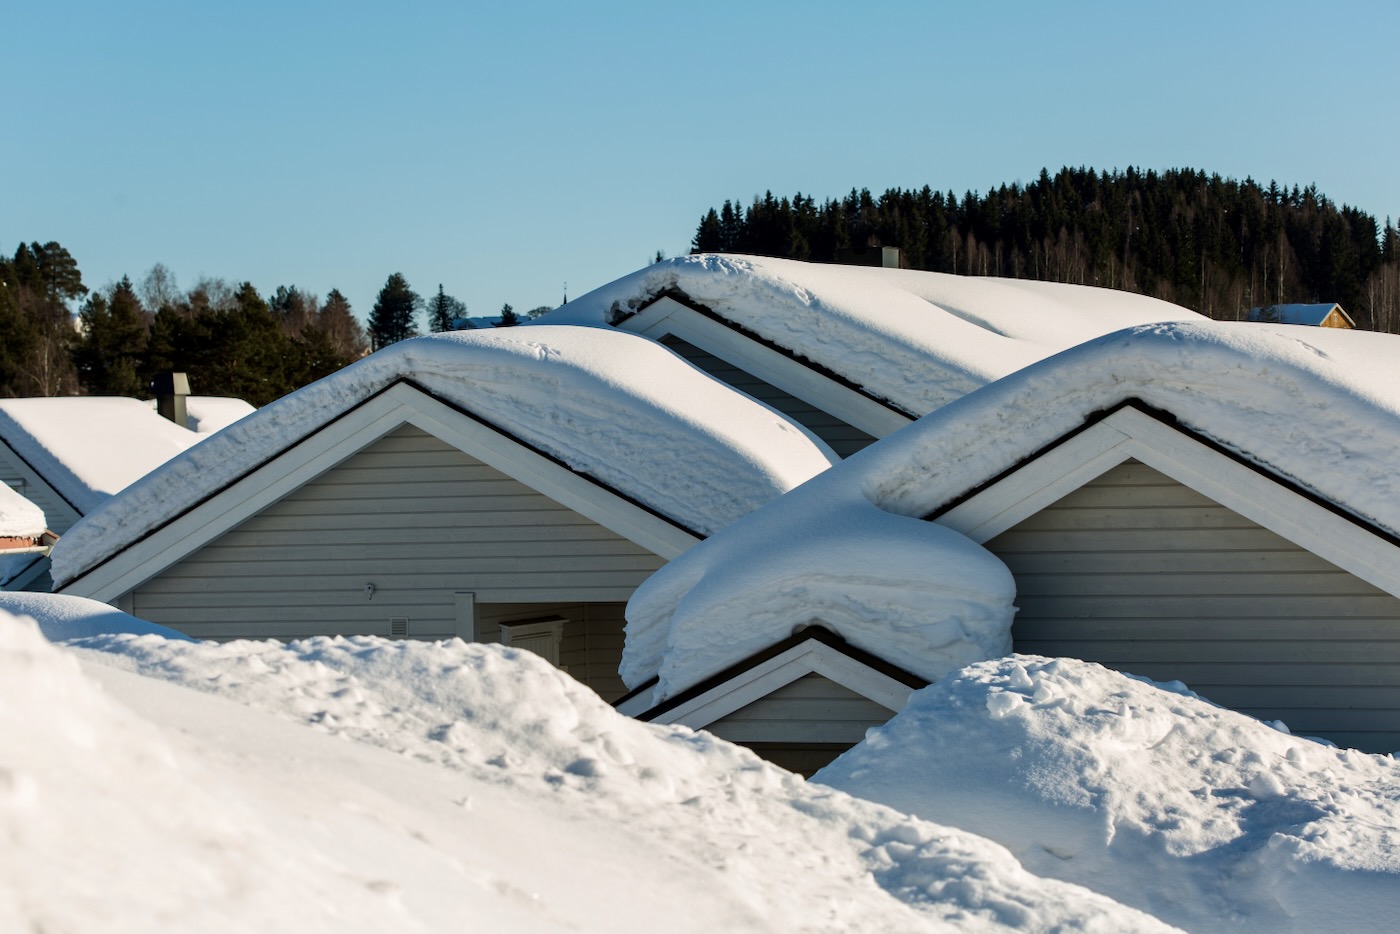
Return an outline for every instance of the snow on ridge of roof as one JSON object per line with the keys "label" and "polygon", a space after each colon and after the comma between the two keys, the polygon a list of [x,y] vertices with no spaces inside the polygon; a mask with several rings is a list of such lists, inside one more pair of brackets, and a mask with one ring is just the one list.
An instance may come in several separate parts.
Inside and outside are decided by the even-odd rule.
{"label": "snow on ridge of roof", "polygon": [[[1146,324],[1094,340],[1014,373],[907,426],[673,560],[649,578],[628,603],[622,676],[632,688],[657,675],[661,697],[750,654],[752,644],[781,639],[781,627],[801,618],[828,621],[855,645],[929,678],[947,672],[949,660],[982,651],[987,658],[1009,650],[1010,610],[1005,611],[1005,633],[997,632],[1003,597],[1008,608],[1015,587],[998,561],[969,540],[923,518],[1083,425],[1090,416],[1133,398],[1177,416],[1178,423],[1391,534],[1400,534],[1400,477],[1393,454],[1400,442],[1400,337],[1369,332],[1239,323]],[[946,616],[965,629],[966,645],[938,645],[938,622]],[[745,594],[763,613],[737,616],[730,595]],[[960,587],[950,609],[936,600],[945,581]],[[930,632],[922,648],[909,638]]]}
{"label": "snow on ridge of roof", "polygon": [[566,323],[594,326],[614,325],[666,290],[675,289],[729,321],[836,374],[912,415],[921,415],[1013,371],[1075,344],[1133,325],[1171,320],[1206,320],[1187,309],[1141,295],[1087,286],[831,264],[728,254],[697,254],[654,264],[578,298],[533,322],[541,324]]}
{"label": "snow on ridge of roof", "polygon": [[157,415],[147,404],[136,399],[120,397],[56,397],[0,400],[0,437],[80,513],[86,513],[155,468],[200,441],[201,437]]}
{"label": "snow on ridge of roof", "polygon": [[393,383],[407,379],[697,533],[709,534],[828,467],[838,459],[823,443],[779,413],[728,388],[654,342],[624,332],[563,326],[450,332],[399,342],[270,404],[212,436],[88,516],[64,535],[52,554],[55,586],[60,587]]}
{"label": "snow on ridge of roof", "polygon": [[0,483],[0,538],[36,540],[47,530],[46,518],[41,508],[4,483]]}

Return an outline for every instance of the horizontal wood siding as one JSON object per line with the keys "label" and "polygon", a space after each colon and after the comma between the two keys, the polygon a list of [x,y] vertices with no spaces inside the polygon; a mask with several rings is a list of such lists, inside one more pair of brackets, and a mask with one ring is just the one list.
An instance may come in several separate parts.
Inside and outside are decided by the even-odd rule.
{"label": "horizontal wood siding", "polygon": [[882,724],[894,715],[893,711],[819,674],[811,673],[706,726],[706,730],[731,741],[739,743],[853,744],[860,741],[869,727]]}
{"label": "horizontal wood siding", "polygon": [[476,606],[476,631],[479,642],[499,642],[502,623],[556,616],[565,620],[561,649],[560,667],[577,680],[589,686],[605,700],[611,702],[627,692],[618,674],[622,654],[625,602],[583,604],[489,604]]}
{"label": "horizontal wood siding", "polygon": [[1159,680],[1180,680],[1209,699],[1263,719],[1284,721],[1293,731],[1372,751],[1400,750],[1400,600],[1380,590],[1141,463],[1129,460],[986,544],[1016,575],[1019,609],[1012,635],[1017,652],[1081,658]]}
{"label": "horizontal wood siding", "polygon": [[322,634],[389,634],[392,618],[407,618],[410,638],[441,638],[456,633],[454,592],[474,592],[477,605],[508,603],[551,604],[620,603],[663,562],[658,556],[416,428],[403,425],[135,590],[134,613],[202,638],[295,637]]}
{"label": "horizontal wood siding", "polygon": [[874,437],[826,412],[799,399],[760,378],[674,336],[665,336],[660,342],[708,374],[738,390],[776,409],[805,427],[828,444],[838,456],[845,458],[874,442]]}
{"label": "horizontal wood siding", "polygon": [[0,441],[0,480],[18,492],[43,511],[48,529],[60,534],[67,531],[79,518],[78,513],[52,489],[45,484],[32,481],[33,473],[7,445]]}

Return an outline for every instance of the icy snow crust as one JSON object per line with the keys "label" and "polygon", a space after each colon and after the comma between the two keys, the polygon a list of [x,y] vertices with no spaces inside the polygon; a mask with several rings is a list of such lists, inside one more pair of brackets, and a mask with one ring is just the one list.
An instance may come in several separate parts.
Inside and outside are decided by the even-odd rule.
{"label": "icy snow crust", "polygon": [[[1013,582],[998,561],[963,537],[921,519],[1080,426],[1089,415],[1134,398],[1171,413],[1185,426],[1389,532],[1400,534],[1400,473],[1393,462],[1400,435],[1400,337],[1360,331],[1207,322],[1146,325],[1105,336],[1014,373],[909,425],[668,564],[647,580],[630,601],[622,672],[634,688],[659,673],[658,696],[667,696],[787,634],[782,627],[795,620],[824,619],[861,647],[932,679],[961,663],[1009,652]],[[863,602],[858,586],[868,577],[878,582],[879,598]],[[911,645],[909,634],[930,632],[927,646]],[[741,610],[746,599],[763,608],[751,618]],[[838,532],[850,529],[861,545],[847,544]],[[949,606],[938,602],[943,591],[954,597]]]}
{"label": "icy snow crust", "polygon": [[85,514],[161,464],[197,443],[201,437],[157,415],[147,404],[135,399],[115,397],[57,397],[0,400],[0,437],[79,512]]}
{"label": "icy snow crust", "polygon": [[45,517],[42,509],[5,484],[0,482],[0,538],[38,539],[47,529]]}
{"label": "icy snow crust", "polygon": [[1029,875],[1001,846],[806,782],[706,733],[643,724],[622,717],[582,686],[528,652],[496,646],[339,638],[300,642],[176,643],[148,634],[83,639],[77,657],[43,641],[31,622],[5,614],[0,622],[0,836],[0,930],[657,931],[1166,931],[1166,925],[1082,888]]}
{"label": "icy snow crust", "polygon": [[1077,660],[1016,656],[975,665],[915,694],[903,711],[813,779],[932,821],[949,823],[1004,843],[1035,874],[1077,882],[1195,932],[1393,931],[1400,913],[1400,767],[1394,759],[1325,747],[1208,703],[1178,685],[1157,685]]}
{"label": "icy snow crust", "polygon": [[1187,309],[1141,295],[1091,287],[902,270],[812,263],[750,256],[698,254],[654,264],[592,292],[538,319],[539,324],[614,325],[666,290],[677,289],[725,319],[835,373],[914,416],[923,415],[994,380],[1063,349],[1122,328],[1151,322],[1206,319]]}
{"label": "icy snow crust", "polygon": [[696,532],[709,534],[830,466],[837,458],[820,440],[776,411],[732,391],[657,344],[630,334],[593,328],[555,327],[503,329],[433,335],[397,343],[287,396],[230,425],[89,516],[63,536],[53,554],[53,577],[59,587],[224,485],[271,458],[395,381],[409,378],[434,393]]}

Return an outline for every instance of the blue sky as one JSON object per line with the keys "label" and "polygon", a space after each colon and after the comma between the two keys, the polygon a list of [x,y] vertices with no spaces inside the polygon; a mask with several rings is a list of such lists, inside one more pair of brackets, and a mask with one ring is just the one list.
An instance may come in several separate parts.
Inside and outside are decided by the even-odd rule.
{"label": "blue sky", "polygon": [[0,78],[7,92],[0,135],[0,250],[11,255],[19,242],[58,240],[75,255],[91,287],[165,263],[185,288],[204,275],[250,281],[265,294],[286,283],[323,295],[337,286],[363,317],[388,274],[400,270],[425,297],[441,284],[478,315],[558,303],[564,282],[574,296],[644,265],[657,249],[683,254],[704,209],[765,192],[837,197],[854,187],[976,190],[1035,177],[1042,166],[1200,168],[1227,176],[1307,185],[1382,218],[1400,214],[1400,6],[1389,3],[982,3],[888,2],[865,9],[850,3],[418,3],[376,4],[353,2],[125,3],[52,0],[7,8]]}

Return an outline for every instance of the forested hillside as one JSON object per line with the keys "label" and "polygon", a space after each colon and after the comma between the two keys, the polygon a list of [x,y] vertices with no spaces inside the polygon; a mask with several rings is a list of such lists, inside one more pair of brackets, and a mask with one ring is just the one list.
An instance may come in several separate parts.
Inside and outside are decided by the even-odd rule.
{"label": "forested hillside", "polygon": [[731,201],[703,215],[691,245],[697,251],[741,252],[831,262],[844,250],[876,245],[900,247],[907,268],[977,275],[1033,278],[1130,290],[1169,300],[1219,319],[1238,319],[1248,308],[1283,302],[1339,301],[1361,327],[1394,332],[1400,329],[1400,235],[1388,217],[1383,225],[1360,209],[1335,204],[1316,190],[1226,179],[1194,170],[1104,172],[1065,168],[1053,175],[1044,170],[1032,184],[1003,185],[985,194],[893,189],[875,197],[866,189],[820,203],[802,194],[777,199],[769,192],[746,207]]}

